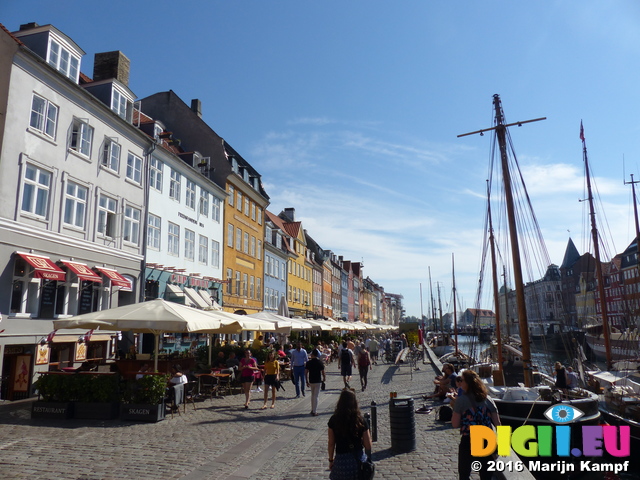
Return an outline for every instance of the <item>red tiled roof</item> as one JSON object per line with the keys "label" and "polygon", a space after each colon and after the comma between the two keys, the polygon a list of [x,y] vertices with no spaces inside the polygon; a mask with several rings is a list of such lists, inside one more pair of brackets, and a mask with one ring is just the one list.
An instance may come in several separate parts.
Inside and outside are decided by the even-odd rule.
{"label": "red tiled roof", "polygon": [[292,237],[294,238],[298,238],[299,232],[300,232],[301,222],[283,222],[283,226],[285,231]]}
{"label": "red tiled roof", "polygon": [[24,46],[24,43],[16,37],[1,23],[0,24],[0,28],[4,31],[19,45]]}

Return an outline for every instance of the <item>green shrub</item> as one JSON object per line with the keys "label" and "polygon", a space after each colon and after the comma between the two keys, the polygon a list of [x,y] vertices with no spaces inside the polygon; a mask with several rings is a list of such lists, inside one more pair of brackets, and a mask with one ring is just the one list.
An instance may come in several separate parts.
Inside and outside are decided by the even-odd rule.
{"label": "green shrub", "polygon": [[165,395],[168,378],[166,375],[145,375],[141,378],[136,380],[131,380],[127,382],[124,389],[122,398],[125,403],[138,404],[148,404],[155,405],[161,403]]}

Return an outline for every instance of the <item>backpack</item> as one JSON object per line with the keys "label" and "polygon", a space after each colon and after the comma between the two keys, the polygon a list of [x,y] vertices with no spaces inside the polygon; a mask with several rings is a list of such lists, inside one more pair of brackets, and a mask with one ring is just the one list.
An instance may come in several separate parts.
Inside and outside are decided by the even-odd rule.
{"label": "backpack", "polygon": [[437,416],[437,420],[446,422],[451,421],[452,417],[453,410],[452,409],[449,405],[444,405],[439,408]]}
{"label": "backpack", "polygon": [[351,362],[351,358],[349,350],[346,348],[344,348],[341,353],[341,365],[349,365]]}
{"label": "backpack", "polygon": [[491,415],[485,403],[476,407],[472,407],[464,412],[464,413],[461,417],[461,432],[468,434],[470,425],[481,425],[491,427],[492,423]]}
{"label": "backpack", "polygon": [[361,352],[358,358],[358,365],[362,367],[365,367],[370,365],[369,355],[366,351],[362,351],[364,352]]}

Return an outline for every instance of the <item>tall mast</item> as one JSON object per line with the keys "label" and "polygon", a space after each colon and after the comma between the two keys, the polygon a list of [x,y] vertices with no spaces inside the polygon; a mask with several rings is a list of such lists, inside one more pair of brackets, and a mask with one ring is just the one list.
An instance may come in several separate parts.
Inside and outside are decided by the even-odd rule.
{"label": "tall mast", "polygon": [[505,320],[507,333],[507,337],[511,337],[510,325],[509,316],[509,309],[508,296],[507,283],[506,266],[503,266],[503,273],[505,293],[505,312],[506,318]]}
{"label": "tall mast", "polygon": [[452,289],[453,299],[454,321],[454,332],[455,352],[456,358],[459,354],[458,347],[458,329],[457,325],[456,294],[455,277],[454,254],[452,254],[452,269],[453,285]]}
{"label": "tall mast", "polygon": [[518,316],[522,346],[522,358],[524,370],[524,383],[526,387],[533,387],[533,379],[527,315],[526,311],[520,251],[516,227],[515,209],[508,158],[506,137],[507,133],[507,127],[514,125],[520,125],[546,119],[542,118],[516,122],[511,124],[505,124],[499,95],[495,94],[493,98],[495,113],[495,126],[490,128],[480,130],[457,136],[459,137],[491,130],[495,130],[500,152],[508,223],[514,274],[514,281],[516,285],[516,296]]}
{"label": "tall mast", "polygon": [[434,323],[434,329],[437,333],[437,324],[436,313],[434,297],[433,298],[432,283],[431,276],[430,267],[428,267],[429,278],[430,294],[431,317]]}
{"label": "tall mast", "polygon": [[442,307],[440,293],[440,286],[441,285],[437,284],[437,289],[438,303],[439,313],[440,327],[443,333],[444,333],[444,327],[442,317]]}
{"label": "tall mast", "polygon": [[489,195],[490,197],[489,186],[488,189],[488,209],[489,231],[489,237],[491,257],[492,274],[496,320],[496,337],[498,345],[498,352],[497,350],[499,371],[502,375],[503,367],[503,357],[501,335],[501,327],[499,301],[499,294],[496,255],[495,252],[495,241],[492,220],[490,202]]}
{"label": "tall mast", "polygon": [[422,289],[422,283],[419,284],[420,288],[420,298],[421,316],[420,322],[421,324],[424,332],[424,319],[423,308]]}
{"label": "tall mast", "polygon": [[599,303],[601,308],[603,327],[603,334],[605,346],[607,369],[612,369],[612,359],[610,343],[610,338],[608,314],[607,310],[603,277],[600,253],[599,242],[592,192],[586,144],[583,127],[581,121],[580,132],[580,137],[583,147],[583,158],[585,166],[586,177],[591,226],[592,239],[594,246],[594,255],[596,259],[596,275],[598,282]]}

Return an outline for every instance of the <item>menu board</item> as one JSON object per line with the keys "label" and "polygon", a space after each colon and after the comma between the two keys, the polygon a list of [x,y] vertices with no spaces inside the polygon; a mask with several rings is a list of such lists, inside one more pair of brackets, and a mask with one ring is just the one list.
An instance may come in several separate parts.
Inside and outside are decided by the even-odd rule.
{"label": "menu board", "polygon": [[82,281],[82,286],[79,301],[78,315],[79,314],[89,313],[93,311],[92,307],[93,301],[93,295],[94,291],[93,286],[93,282],[87,281]]}
{"label": "menu board", "polygon": [[43,285],[41,289],[40,309],[39,318],[53,318],[55,313],[55,307],[57,288],[57,281],[43,281]]}

